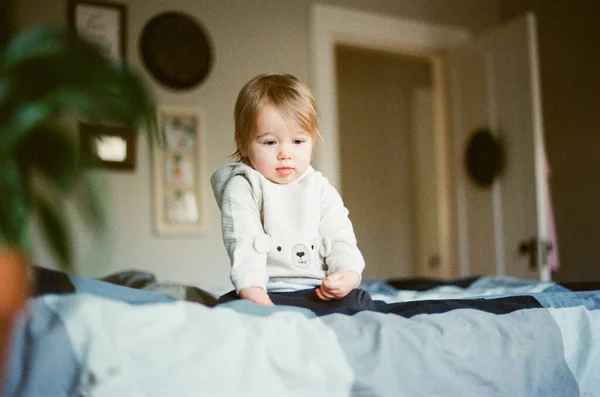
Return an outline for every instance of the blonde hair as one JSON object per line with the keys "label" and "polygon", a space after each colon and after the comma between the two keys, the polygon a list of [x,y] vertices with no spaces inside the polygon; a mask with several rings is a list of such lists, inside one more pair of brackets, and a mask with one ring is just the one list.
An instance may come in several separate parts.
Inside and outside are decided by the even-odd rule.
{"label": "blonde hair", "polygon": [[323,140],[318,129],[316,103],[313,95],[309,88],[295,77],[289,74],[262,74],[252,79],[244,85],[238,95],[234,111],[236,152],[231,156],[237,161],[248,162],[241,153],[247,153],[249,144],[254,135],[257,117],[262,108],[267,105],[272,105],[288,117],[294,119],[311,137],[316,142]]}

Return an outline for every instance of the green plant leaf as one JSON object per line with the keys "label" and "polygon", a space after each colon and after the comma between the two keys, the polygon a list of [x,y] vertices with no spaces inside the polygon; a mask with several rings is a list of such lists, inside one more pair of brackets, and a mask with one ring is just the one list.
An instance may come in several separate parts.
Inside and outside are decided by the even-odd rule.
{"label": "green plant leaf", "polygon": [[80,176],[80,188],[78,192],[78,197],[79,199],[77,203],[80,210],[80,215],[85,219],[92,230],[98,230],[106,228],[108,224],[106,216],[105,205],[107,201],[106,194],[95,175],[84,171]]}
{"label": "green plant leaf", "polygon": [[28,60],[52,56],[56,54],[72,52],[75,47],[74,44],[77,40],[76,36],[73,32],[66,29],[46,26],[38,26],[26,30],[18,34],[11,39],[3,52],[1,69],[10,69]]}
{"label": "green plant leaf", "polygon": [[[74,133],[57,123],[62,116],[70,116],[90,122],[125,124],[134,127],[144,126],[153,144],[164,145],[163,132],[158,130],[153,100],[143,81],[133,71],[106,58],[96,46],[66,29],[60,28],[34,27],[20,33],[8,42],[0,55],[0,190],[4,195],[0,201],[0,243],[10,242],[21,248],[30,249],[29,218],[34,210],[39,215],[45,238],[63,265],[72,268],[71,247],[64,216],[53,204],[60,205],[67,198],[74,197],[85,222],[94,229],[106,226],[102,196],[87,173],[82,171],[77,164],[77,147]],[[38,189],[37,182],[48,183],[43,189]]]}
{"label": "green plant leaf", "polygon": [[3,21],[0,25],[0,49],[4,46],[5,42],[7,42],[13,29],[14,1],[12,0],[3,0],[2,5],[0,8],[0,21]]}
{"label": "green plant leaf", "polygon": [[35,200],[36,207],[43,233],[47,238],[50,248],[60,261],[68,272],[73,269],[73,262],[70,244],[70,235],[63,219],[60,214],[65,213],[65,211],[58,211],[50,202],[40,195],[36,195]]}
{"label": "green plant leaf", "polygon": [[[29,112],[37,111],[36,118],[26,117],[32,124],[42,122],[57,112],[70,112],[99,121],[103,119],[130,124],[140,123],[150,127],[155,125],[155,115],[153,101],[145,86],[135,73],[122,65],[118,65],[103,57],[98,48],[94,45],[66,30],[53,28],[37,28],[17,36],[7,50],[0,71],[10,79],[11,84],[0,84],[5,92],[3,98],[10,98],[12,102],[3,107],[16,107],[24,105],[34,108]],[[13,115],[6,128],[18,137],[27,126],[21,119]],[[149,133],[156,134],[155,128],[148,128]]]}
{"label": "green plant leaf", "polygon": [[9,156],[9,153],[13,152],[19,144],[21,139],[25,136],[27,132],[32,130],[51,119],[54,113],[53,109],[49,106],[43,103],[31,103],[23,105],[20,109],[19,112],[13,115],[12,119],[2,126],[2,144],[0,147],[0,158]]}
{"label": "green plant leaf", "polygon": [[29,240],[28,217],[31,210],[31,193],[28,185],[29,179],[28,177],[19,166],[16,159],[10,158],[4,158],[0,160],[0,192],[2,192],[2,196],[0,200],[0,245],[2,243],[19,247],[29,251]]}
{"label": "green plant leaf", "polygon": [[[42,127],[34,129],[23,139],[19,149],[19,160],[23,167],[28,167],[37,171],[53,185],[67,194],[71,189],[73,183],[77,178],[79,172],[77,146],[74,138],[64,126],[57,124],[49,124]],[[62,155],[56,156],[57,152]]]}

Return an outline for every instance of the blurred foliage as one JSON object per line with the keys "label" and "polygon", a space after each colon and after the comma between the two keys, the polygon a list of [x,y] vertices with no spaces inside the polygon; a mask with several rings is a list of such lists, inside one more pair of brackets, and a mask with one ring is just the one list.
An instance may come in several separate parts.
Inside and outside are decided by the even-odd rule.
{"label": "blurred foliage", "polygon": [[76,35],[72,30],[52,27],[33,27],[13,36],[2,30],[0,50],[0,246],[9,246],[28,252],[31,248],[30,218],[36,215],[42,227],[43,236],[66,270],[72,269],[72,251],[65,202],[72,199],[91,228],[99,228],[105,224],[102,204],[90,178],[90,173],[80,167],[77,135],[73,129],[74,121],[81,120],[139,127],[149,133],[153,144],[157,143],[158,134],[153,101],[143,81],[127,67],[105,58],[97,47]]}

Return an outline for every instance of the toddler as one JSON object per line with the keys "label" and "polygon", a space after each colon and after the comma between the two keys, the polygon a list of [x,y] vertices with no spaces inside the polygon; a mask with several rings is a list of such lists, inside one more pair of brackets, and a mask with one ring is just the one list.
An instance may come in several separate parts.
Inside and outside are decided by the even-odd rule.
{"label": "toddler", "polygon": [[374,303],[366,291],[357,289],[365,263],[357,244],[352,225],[339,194],[323,175],[310,166],[313,147],[321,138],[317,125],[317,115],[314,97],[311,92],[301,81],[289,74],[264,74],[251,79],[239,92],[234,111],[235,125],[236,162],[221,167],[211,176],[211,183],[221,214],[223,240],[231,261],[231,281],[236,289],[218,299],[218,304],[241,298],[262,305],[282,304],[305,307],[320,313],[350,310],[374,310]]}

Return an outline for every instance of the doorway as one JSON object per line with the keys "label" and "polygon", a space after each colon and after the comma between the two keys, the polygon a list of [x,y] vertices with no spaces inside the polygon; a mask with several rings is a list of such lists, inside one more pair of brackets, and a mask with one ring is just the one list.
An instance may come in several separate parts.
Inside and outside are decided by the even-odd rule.
{"label": "doorway", "polygon": [[[421,275],[450,279],[456,275],[456,247],[452,214],[453,209],[450,174],[447,166],[450,162],[447,119],[445,102],[446,88],[440,51],[468,40],[470,36],[463,29],[448,28],[338,7],[315,4],[312,9],[312,34],[313,86],[319,106],[320,123],[325,142],[315,151],[315,164],[341,192],[348,207],[354,206],[352,194],[370,195],[362,200],[366,202],[351,214],[358,235],[360,248],[365,254],[368,264],[365,276],[369,278]],[[424,169],[435,169],[435,197],[433,205],[437,227],[427,232],[431,239],[436,242],[438,249],[425,263],[433,263],[436,268],[425,270],[416,265],[414,239],[418,237],[412,226],[417,211],[399,209],[396,213],[398,219],[380,219],[379,230],[371,224],[375,204],[374,197],[388,200],[378,204],[388,208],[395,207],[395,201],[402,197],[404,201],[399,206],[414,207],[415,189],[410,188],[415,177],[412,172],[407,178],[395,173],[383,176],[394,179],[395,183],[378,181],[377,191],[369,192],[364,184],[353,179],[351,168],[344,170],[344,165],[351,167],[362,166],[365,161],[348,158],[347,152],[359,144],[343,142],[342,124],[347,122],[339,119],[340,94],[337,74],[341,72],[336,65],[338,51],[377,51],[379,55],[395,58],[412,58],[412,62],[427,62],[431,85],[431,94],[419,88],[421,94],[414,94],[411,106],[421,108],[429,103],[434,147],[430,155],[435,163],[425,165]],[[415,144],[407,135],[403,140],[377,144],[388,150],[401,152]],[[398,180],[408,188],[390,195],[383,189],[398,185]],[[428,119],[421,113],[412,112],[414,121],[404,114],[408,124]],[[374,139],[376,133],[366,126],[358,132]],[[410,156],[403,156],[409,170],[415,168]],[[371,75],[373,70],[361,70],[358,75]],[[393,105],[389,99],[377,111]],[[351,155],[360,159],[359,151]],[[416,164],[426,164],[419,159]],[[357,76],[348,76],[354,81]],[[348,198],[346,189],[351,189]]]}
{"label": "doorway", "polygon": [[359,245],[367,264],[364,275],[368,279],[383,279],[395,277],[424,276],[430,266],[435,271],[439,251],[437,234],[436,179],[433,136],[432,81],[432,66],[428,59],[337,44],[335,54],[340,154],[341,188],[346,206],[349,210]]}

